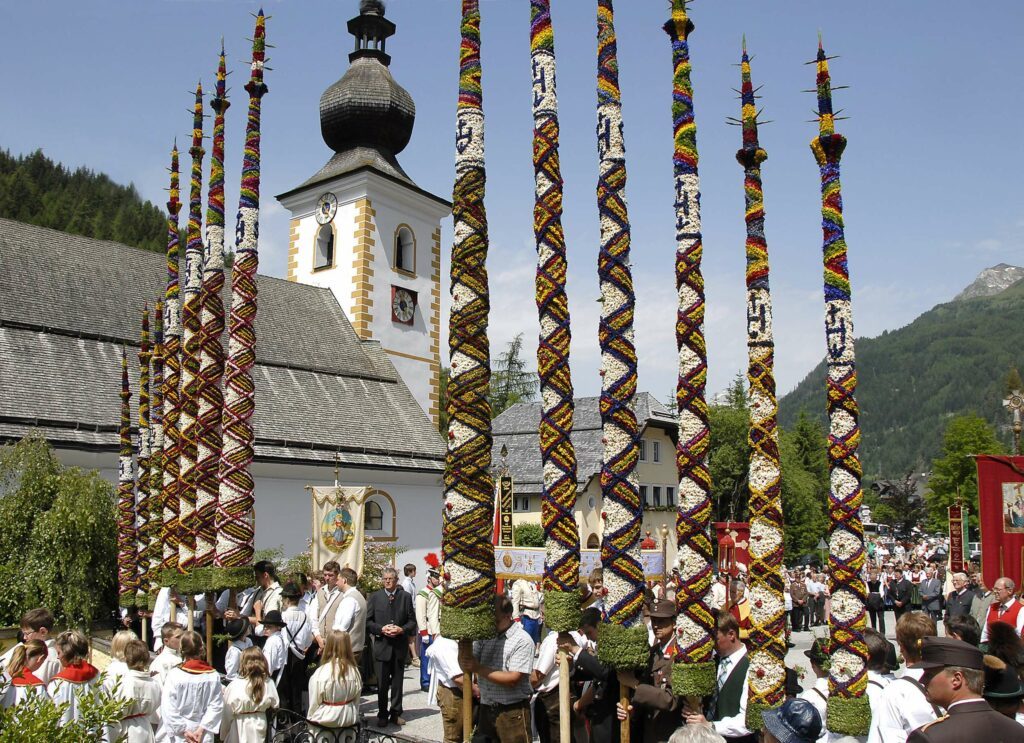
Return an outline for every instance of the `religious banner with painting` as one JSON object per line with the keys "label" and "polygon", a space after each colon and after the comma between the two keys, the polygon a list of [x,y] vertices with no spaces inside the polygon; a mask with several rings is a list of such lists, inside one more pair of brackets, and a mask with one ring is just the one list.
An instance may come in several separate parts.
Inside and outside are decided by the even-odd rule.
{"label": "religious banner with painting", "polygon": [[986,585],[992,586],[999,577],[1009,577],[1019,586],[1024,576],[1024,456],[1005,456],[975,455],[978,472],[979,520],[981,535],[982,573]]}
{"label": "religious banner with painting", "polygon": [[312,526],[311,555],[313,565],[320,566],[330,560],[335,560],[343,567],[349,567],[360,573],[363,565],[364,523],[365,502],[370,491],[369,487],[312,487]]}
{"label": "religious banner with painting", "polygon": [[948,511],[950,544],[949,551],[950,569],[956,572],[965,570],[964,553],[963,508],[959,506],[949,506]]}
{"label": "religious banner with painting", "polygon": [[[496,577],[503,580],[514,580],[519,579],[540,580],[543,576],[546,548],[501,547],[495,546],[495,561]],[[661,550],[641,550],[641,559],[645,580],[650,581],[658,581],[664,577],[664,557]],[[581,550],[580,577],[584,582],[593,570],[601,567],[600,550]]]}

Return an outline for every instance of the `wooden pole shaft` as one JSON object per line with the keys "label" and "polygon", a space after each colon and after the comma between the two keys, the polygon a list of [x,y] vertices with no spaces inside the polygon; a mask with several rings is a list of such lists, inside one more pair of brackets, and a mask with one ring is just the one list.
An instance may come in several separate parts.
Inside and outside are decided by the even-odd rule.
{"label": "wooden pole shaft", "polygon": [[141,640],[144,642],[148,642],[147,623],[147,618],[143,615],[140,620],[141,622]]}
{"label": "wooden pole shaft", "polygon": [[569,655],[563,651],[559,651],[559,727],[560,743],[571,743],[572,739],[571,728],[570,685]]}
{"label": "wooden pole shaft", "polygon": [[215,599],[214,594],[210,593],[206,598],[205,625],[205,638],[207,661],[208,664],[212,665],[213,659],[213,631],[214,609],[214,603]]}
{"label": "wooden pole shaft", "polygon": [[188,603],[187,629],[190,633],[194,631],[194,623],[195,601],[194,596],[189,596]]}
{"label": "wooden pole shaft", "polygon": [[[631,721],[630,716],[628,713],[625,719],[620,722],[620,743],[630,743],[630,731]],[[620,682],[620,703],[624,709],[629,710],[630,705],[629,688]]]}
{"label": "wooden pole shaft", "polygon": [[473,644],[471,640],[459,640],[459,655],[460,665],[463,671],[462,700],[463,743],[470,743],[473,731],[472,712],[473,691],[472,680],[472,673],[466,670],[467,660],[472,658]]}

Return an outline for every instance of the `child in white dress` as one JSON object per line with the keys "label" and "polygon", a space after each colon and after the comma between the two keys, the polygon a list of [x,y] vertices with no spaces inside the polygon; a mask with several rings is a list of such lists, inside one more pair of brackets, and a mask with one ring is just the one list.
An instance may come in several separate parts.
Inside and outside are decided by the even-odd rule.
{"label": "child in white dress", "polygon": [[262,743],[267,737],[267,710],[279,707],[279,697],[275,682],[271,679],[265,657],[259,648],[251,647],[242,652],[239,670],[239,676],[224,689],[224,714],[220,734],[224,743]]}
{"label": "child in white dress", "polygon": [[184,662],[168,672],[162,693],[161,708],[161,739],[170,743],[213,743],[215,734],[219,731],[222,719],[223,703],[222,689],[219,673],[204,661],[206,653],[202,638],[197,632],[184,632],[181,637],[180,652]]}
{"label": "child in white dress", "polygon": [[310,679],[308,686],[309,704],[307,720],[319,727],[341,728],[354,726],[358,720],[362,679],[355,660],[349,634],[340,630],[333,630],[327,637],[320,665]]}
{"label": "child in white dress", "polygon": [[127,743],[151,743],[155,741],[154,730],[159,723],[161,692],[158,680],[149,673],[149,652],[146,643],[136,638],[130,640],[118,650],[125,663],[125,671],[118,676],[104,675],[103,687],[121,699],[128,701],[129,705],[123,712],[120,724],[109,731],[108,741],[119,741],[123,735]]}
{"label": "child in white dress", "polygon": [[47,696],[46,683],[35,674],[48,658],[49,649],[43,641],[34,638],[16,646],[10,656],[4,672],[0,677],[0,707],[9,707],[18,705],[32,694],[38,693]]}
{"label": "child in white dress", "polygon": [[79,719],[80,700],[83,695],[96,693],[99,687],[100,672],[86,660],[90,651],[89,640],[78,630],[63,631],[57,638],[55,645],[58,658],[61,664],[61,670],[48,685],[47,692],[56,705],[68,703],[62,715],[63,724]]}

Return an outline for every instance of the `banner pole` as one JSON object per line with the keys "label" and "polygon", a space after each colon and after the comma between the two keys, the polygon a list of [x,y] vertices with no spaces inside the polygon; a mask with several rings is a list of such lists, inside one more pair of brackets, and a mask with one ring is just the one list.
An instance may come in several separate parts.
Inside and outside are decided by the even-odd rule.
{"label": "banner pole", "polygon": [[560,649],[559,654],[559,729],[560,743],[570,743],[572,739],[571,730],[570,687],[570,674],[568,654]]}

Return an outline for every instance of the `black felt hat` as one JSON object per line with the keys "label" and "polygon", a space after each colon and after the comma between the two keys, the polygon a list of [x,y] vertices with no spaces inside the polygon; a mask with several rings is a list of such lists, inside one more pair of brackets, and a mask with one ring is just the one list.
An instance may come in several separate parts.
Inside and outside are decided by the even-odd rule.
{"label": "black felt hat", "polygon": [[238,619],[230,620],[225,621],[224,626],[225,633],[228,635],[231,641],[236,641],[241,639],[246,635],[250,625],[249,620],[243,617]]}
{"label": "black felt hat", "polygon": [[264,615],[261,623],[266,626],[273,626],[284,627],[287,623],[283,620],[281,612],[277,610],[271,610]]}
{"label": "black felt hat", "polygon": [[984,698],[996,700],[1008,700],[1024,698],[1024,687],[1015,668],[1000,661],[993,656],[986,656],[985,673]]}

